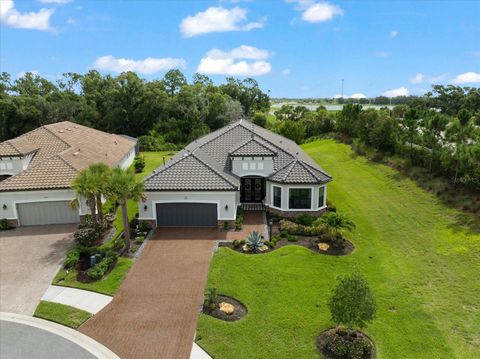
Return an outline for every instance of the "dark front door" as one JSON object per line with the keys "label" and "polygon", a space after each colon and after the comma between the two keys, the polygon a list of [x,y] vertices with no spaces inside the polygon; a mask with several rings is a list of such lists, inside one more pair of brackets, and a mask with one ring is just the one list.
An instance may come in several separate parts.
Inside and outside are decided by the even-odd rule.
{"label": "dark front door", "polygon": [[241,179],[241,202],[262,202],[265,197],[265,179],[260,177],[246,177]]}

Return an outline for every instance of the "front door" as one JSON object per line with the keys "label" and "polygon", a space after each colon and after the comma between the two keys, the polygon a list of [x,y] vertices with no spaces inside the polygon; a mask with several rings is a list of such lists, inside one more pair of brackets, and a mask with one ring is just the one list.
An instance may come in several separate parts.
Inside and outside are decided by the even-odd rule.
{"label": "front door", "polygon": [[241,202],[262,202],[265,196],[265,179],[260,177],[247,177],[241,179]]}

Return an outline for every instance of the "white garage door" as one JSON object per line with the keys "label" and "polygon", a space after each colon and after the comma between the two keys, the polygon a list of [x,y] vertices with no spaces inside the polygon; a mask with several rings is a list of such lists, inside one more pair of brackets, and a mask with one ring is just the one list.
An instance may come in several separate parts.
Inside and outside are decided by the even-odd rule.
{"label": "white garage door", "polygon": [[34,225],[54,224],[73,223],[79,223],[79,213],[78,209],[71,209],[69,201],[49,201],[47,202],[41,202],[21,203],[17,204],[17,211],[19,220],[21,226]]}

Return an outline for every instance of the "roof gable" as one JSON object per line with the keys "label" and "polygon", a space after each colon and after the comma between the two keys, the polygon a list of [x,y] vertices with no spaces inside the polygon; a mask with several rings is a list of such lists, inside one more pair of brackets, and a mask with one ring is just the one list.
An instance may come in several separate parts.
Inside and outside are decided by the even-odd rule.
{"label": "roof gable", "polygon": [[252,137],[243,142],[239,145],[229,152],[230,156],[238,157],[249,156],[274,156],[278,153],[275,150],[263,142],[262,142],[256,137],[252,135]]}
{"label": "roof gable", "polygon": [[326,182],[331,180],[331,177],[325,173],[313,167],[298,159],[295,159],[268,178],[270,181],[291,184],[313,183]]}
{"label": "roof gable", "polygon": [[235,190],[238,188],[238,181],[234,181],[212,167],[205,162],[199,157],[192,153],[183,152],[179,155],[176,160],[171,160],[168,164],[145,179],[145,189],[154,191],[159,190]]}

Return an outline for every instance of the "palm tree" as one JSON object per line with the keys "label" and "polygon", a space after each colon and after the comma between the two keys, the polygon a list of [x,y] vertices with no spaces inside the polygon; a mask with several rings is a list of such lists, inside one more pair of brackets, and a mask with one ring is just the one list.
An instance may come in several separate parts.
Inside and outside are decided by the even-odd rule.
{"label": "palm tree", "polygon": [[110,179],[111,171],[110,167],[103,163],[97,163],[89,166],[89,171],[91,175],[94,186],[95,197],[96,201],[96,205],[98,213],[98,221],[103,224],[103,214],[102,195],[105,195],[107,191]]}
{"label": "palm tree", "polygon": [[79,171],[72,183],[72,187],[75,191],[77,195],[77,198],[71,202],[72,207],[78,206],[82,198],[85,198],[90,209],[91,214],[92,222],[96,227],[97,223],[96,208],[95,193],[95,182],[91,173],[88,168]]}
{"label": "palm tree", "polygon": [[128,251],[130,247],[130,231],[128,213],[127,203],[129,199],[136,201],[140,200],[143,196],[144,186],[142,181],[137,179],[134,172],[131,168],[125,170],[119,167],[117,167],[112,170],[110,179],[107,190],[107,195],[121,206],[125,240],[125,250]]}
{"label": "palm tree", "polygon": [[347,216],[338,212],[328,212],[321,217],[321,222],[325,223],[333,232],[343,235],[345,230],[352,231],[356,227],[354,222],[350,220]]}

